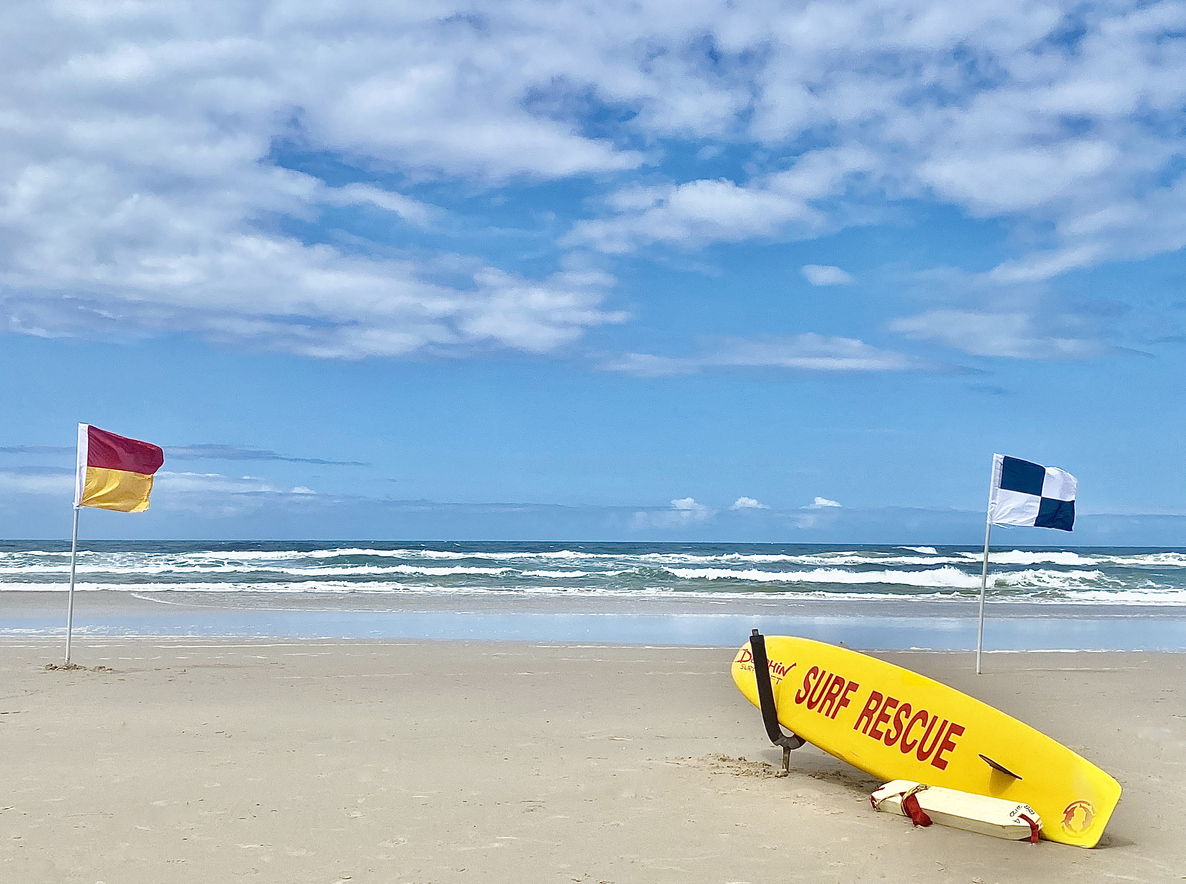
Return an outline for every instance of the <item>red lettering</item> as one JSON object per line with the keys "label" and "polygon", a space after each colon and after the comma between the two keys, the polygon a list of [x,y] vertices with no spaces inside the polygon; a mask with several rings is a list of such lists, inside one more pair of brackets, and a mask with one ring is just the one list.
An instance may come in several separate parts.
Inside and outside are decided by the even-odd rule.
{"label": "red lettering", "polygon": [[893,724],[894,728],[892,734],[887,731],[884,741],[887,746],[893,746],[902,735],[905,728],[905,719],[909,718],[912,708],[910,703],[902,703],[898,708],[894,718]]}
{"label": "red lettering", "polygon": [[[854,724],[854,730],[861,729],[863,733],[867,733],[868,728],[881,704],[883,697],[878,691],[871,691],[868,699],[862,711]],[[861,728],[862,721],[865,721],[865,728]]]}
{"label": "red lettering", "polygon": [[742,651],[737,663],[741,664],[750,663],[752,660],[752,654],[750,649],[747,648]]}
{"label": "red lettering", "polygon": [[931,761],[932,765],[941,770],[947,769],[948,761],[942,757],[944,753],[954,749],[955,745],[953,738],[963,735],[965,731],[964,727],[953,722],[947,730],[943,740],[940,744]]}
{"label": "red lettering", "polygon": [[848,706],[850,702],[850,694],[859,688],[859,684],[855,682],[849,681],[846,686],[836,705],[836,707],[831,716],[834,720],[840,710]]}
{"label": "red lettering", "polygon": [[891,697],[887,697],[871,727],[867,734],[877,740],[883,739],[883,734],[880,729],[880,726],[888,722],[892,711],[898,706],[899,701],[895,698]]}
{"label": "red lettering", "polygon": [[810,693],[812,689],[812,684],[815,678],[821,673],[817,666],[812,666],[804,676],[801,689],[795,694],[794,703],[801,705]]}
{"label": "red lettering", "polygon": [[915,724],[921,721],[924,725],[928,720],[930,715],[924,710],[918,710],[910,720],[903,733],[899,747],[900,751],[904,754],[908,754],[914,749],[918,741],[909,741],[909,735]]}
{"label": "red lettering", "polygon": [[773,661],[769,661],[768,665],[771,672],[776,678],[780,679],[788,675],[793,668],[798,664],[793,662],[789,665],[779,662]]}
{"label": "red lettering", "polygon": [[927,728],[919,742],[915,755],[919,761],[926,761],[932,754],[936,748],[947,725],[948,721],[944,719],[935,732],[935,736],[928,750],[925,743],[931,734],[935,724],[938,720],[938,716],[934,715],[931,719]]}
{"label": "red lettering", "polygon": [[832,718],[832,716],[836,701],[843,690],[847,680],[837,674],[830,685],[818,710],[822,714]]}
{"label": "red lettering", "polygon": [[821,676],[816,682],[815,686],[807,700],[806,706],[810,710],[815,710],[822,700],[827,690],[835,676],[829,675],[826,679]]}

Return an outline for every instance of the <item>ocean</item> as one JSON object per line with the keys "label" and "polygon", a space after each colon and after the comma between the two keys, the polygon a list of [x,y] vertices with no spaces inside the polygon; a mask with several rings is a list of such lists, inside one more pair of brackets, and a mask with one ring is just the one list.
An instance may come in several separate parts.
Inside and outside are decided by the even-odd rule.
{"label": "ocean", "polygon": [[[80,542],[77,570],[76,628],[90,634],[253,635],[409,638],[476,638],[539,641],[595,641],[688,644],[740,644],[751,625],[867,647],[974,647],[982,549],[969,547],[760,544],[421,542],[277,542]],[[987,647],[1097,647],[1103,649],[1186,649],[1186,549],[1074,548],[1023,549],[995,545],[990,560]],[[0,541],[0,635],[55,634],[65,627],[52,616],[58,593],[62,608],[69,579],[69,543]]]}

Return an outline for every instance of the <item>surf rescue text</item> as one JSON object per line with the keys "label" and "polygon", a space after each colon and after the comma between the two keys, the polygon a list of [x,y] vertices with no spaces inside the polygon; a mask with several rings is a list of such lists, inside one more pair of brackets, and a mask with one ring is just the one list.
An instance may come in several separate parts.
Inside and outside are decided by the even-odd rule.
{"label": "surf rescue text", "polygon": [[[957,748],[957,740],[966,733],[964,726],[899,698],[877,690],[869,690],[867,696],[862,696],[860,684],[836,672],[829,672],[813,664],[804,674],[800,685],[793,695],[793,702],[809,711],[835,721],[843,710],[850,707],[855,711],[854,699],[864,701],[852,725],[852,729],[891,748],[895,747],[904,755],[913,754],[917,760],[943,771],[948,767],[948,755]],[[776,664],[772,660],[770,666],[772,681],[779,682],[788,677],[797,664]],[[747,652],[739,662],[753,664]]]}

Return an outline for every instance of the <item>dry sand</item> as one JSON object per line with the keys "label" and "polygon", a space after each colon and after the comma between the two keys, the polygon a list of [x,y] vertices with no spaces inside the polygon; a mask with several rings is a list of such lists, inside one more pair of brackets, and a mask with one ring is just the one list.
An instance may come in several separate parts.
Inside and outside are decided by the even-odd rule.
{"label": "dry sand", "polygon": [[0,641],[0,883],[167,884],[239,882],[655,882],[1069,882],[1186,880],[1186,842],[1179,825],[1186,793],[1186,655],[1126,653],[1017,653],[988,655],[985,676],[971,674],[971,654],[887,653],[879,655],[971,692],[1069,745],[1120,779],[1126,792],[1099,849],[1006,842],[943,828],[913,829],[905,819],[871,811],[866,796],[878,783],[809,746],[793,753],[791,777],[773,777],[780,755],[765,739],[759,713],[738,694],[727,673],[733,649],[606,647],[482,643],[108,639],[76,643],[75,660],[87,670],[46,670],[61,658],[59,641]]}

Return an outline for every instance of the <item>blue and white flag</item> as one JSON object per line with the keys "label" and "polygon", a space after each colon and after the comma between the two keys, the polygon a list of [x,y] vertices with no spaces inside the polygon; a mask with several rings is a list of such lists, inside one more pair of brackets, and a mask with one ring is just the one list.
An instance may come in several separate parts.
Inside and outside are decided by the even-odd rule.
{"label": "blue and white flag", "polygon": [[1074,523],[1077,480],[1070,474],[1058,468],[1042,466],[1038,464],[999,454],[994,454],[989,513],[990,524],[1042,527],[1071,531]]}

